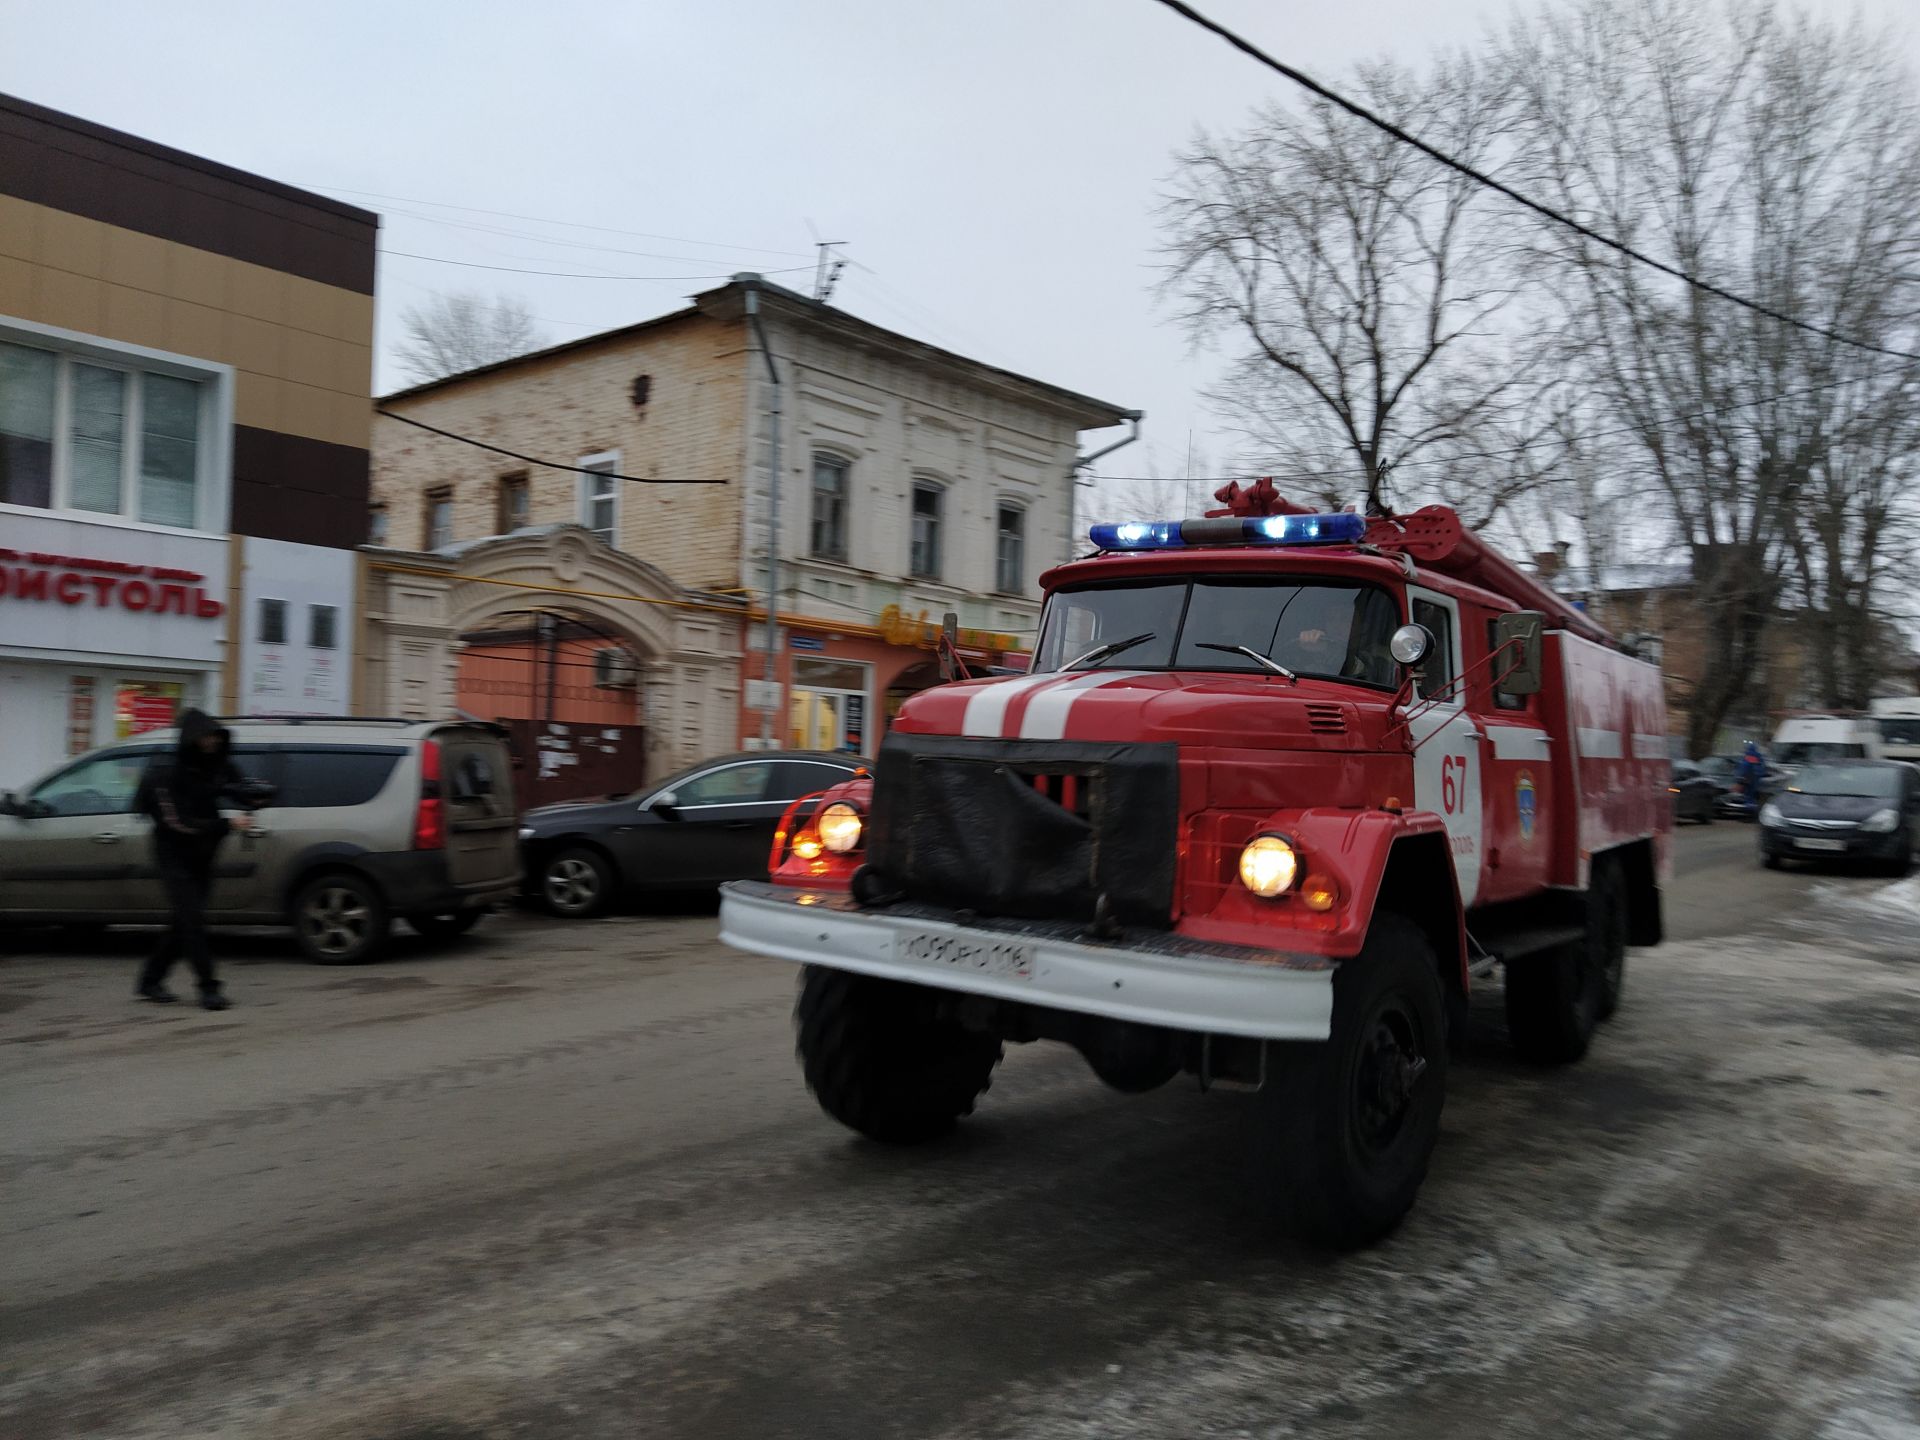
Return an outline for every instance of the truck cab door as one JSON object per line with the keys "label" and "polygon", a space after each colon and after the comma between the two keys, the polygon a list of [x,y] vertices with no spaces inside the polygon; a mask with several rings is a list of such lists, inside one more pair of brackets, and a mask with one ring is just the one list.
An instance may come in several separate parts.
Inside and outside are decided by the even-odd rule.
{"label": "truck cab door", "polygon": [[1436,704],[1426,698],[1441,694],[1461,672],[1461,623],[1457,600],[1419,587],[1408,586],[1410,619],[1431,631],[1435,645],[1415,673],[1414,706],[1419,712],[1408,726],[1414,751],[1415,808],[1439,815],[1447,829],[1461,901],[1465,905],[1475,904],[1481,887],[1483,837],[1483,731],[1466,708],[1463,686],[1457,686]]}
{"label": "truck cab door", "polygon": [[[1507,666],[1503,656],[1483,667],[1488,677],[1478,718],[1486,738],[1481,745],[1487,872],[1482,880],[1482,904],[1536,893],[1548,885],[1551,848],[1548,819],[1554,798],[1549,731],[1545,728],[1541,695],[1501,696],[1494,683]],[[1494,619],[1487,619],[1484,628],[1488,656],[1494,648]]]}

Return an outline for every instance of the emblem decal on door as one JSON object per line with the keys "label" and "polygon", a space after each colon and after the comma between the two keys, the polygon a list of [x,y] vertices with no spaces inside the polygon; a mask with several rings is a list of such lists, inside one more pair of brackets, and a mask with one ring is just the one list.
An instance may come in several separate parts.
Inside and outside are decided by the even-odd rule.
{"label": "emblem decal on door", "polygon": [[1534,783],[1529,772],[1522,771],[1517,778],[1515,788],[1516,808],[1520,834],[1523,841],[1532,841],[1536,822],[1536,795]]}

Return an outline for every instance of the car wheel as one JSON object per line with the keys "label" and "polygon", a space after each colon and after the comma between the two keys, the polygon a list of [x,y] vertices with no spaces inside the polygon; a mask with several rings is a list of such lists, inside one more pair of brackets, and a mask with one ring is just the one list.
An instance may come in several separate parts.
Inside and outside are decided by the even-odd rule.
{"label": "car wheel", "polygon": [[308,960],[322,964],[354,964],[373,959],[384,946],[390,934],[391,920],[381,892],[368,879],[344,872],[324,875],[305,885],[293,904],[292,921],[297,942]]}
{"label": "car wheel", "polygon": [[579,845],[557,852],[547,860],[541,871],[541,897],[547,909],[556,916],[573,919],[590,918],[603,912],[612,900],[613,872],[607,860],[597,851]]}
{"label": "car wheel", "polygon": [[430,915],[409,915],[406,922],[417,934],[431,941],[449,941],[470,931],[483,917],[484,912],[476,908],[464,911]]}
{"label": "car wheel", "polygon": [[1767,851],[1761,851],[1761,862],[1764,868],[1775,871],[1782,869],[1782,858],[1777,854]]}

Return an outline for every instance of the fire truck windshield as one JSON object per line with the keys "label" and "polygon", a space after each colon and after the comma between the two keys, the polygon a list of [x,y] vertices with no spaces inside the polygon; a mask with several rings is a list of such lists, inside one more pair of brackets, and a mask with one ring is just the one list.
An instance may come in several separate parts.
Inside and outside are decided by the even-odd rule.
{"label": "fire truck windshield", "polygon": [[1254,656],[1234,652],[1240,645],[1300,676],[1340,680],[1391,690],[1399,678],[1387,644],[1400,619],[1397,605],[1385,589],[1365,583],[1212,578],[1093,586],[1055,592],[1048,600],[1033,670],[1054,671],[1112,641],[1149,634],[1152,638],[1082,663],[1081,669],[1185,670],[1271,674]]}

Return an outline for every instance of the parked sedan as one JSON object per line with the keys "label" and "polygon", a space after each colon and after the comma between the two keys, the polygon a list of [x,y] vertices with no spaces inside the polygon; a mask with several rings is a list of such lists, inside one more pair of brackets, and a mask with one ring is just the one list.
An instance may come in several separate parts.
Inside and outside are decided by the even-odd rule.
{"label": "parked sedan", "polygon": [[1854,760],[1802,769],[1760,809],[1760,854],[1765,867],[1779,869],[1785,859],[1870,861],[1885,864],[1904,874],[1912,867],[1916,841],[1920,836],[1920,772],[1902,762]]}
{"label": "parked sedan", "polygon": [[794,800],[853,778],[864,766],[858,755],[789,751],[727,755],[695,765],[633,795],[539,807],[526,813],[520,831],[528,887],[555,916],[583,918],[601,913],[618,900],[647,892],[708,890],[730,879],[766,879],[769,852],[779,820]]}
{"label": "parked sedan", "polygon": [[1674,761],[1671,770],[1669,790],[1673,802],[1675,822],[1692,820],[1705,824],[1712,823],[1718,802],[1724,791],[1723,783],[1692,761]]}

